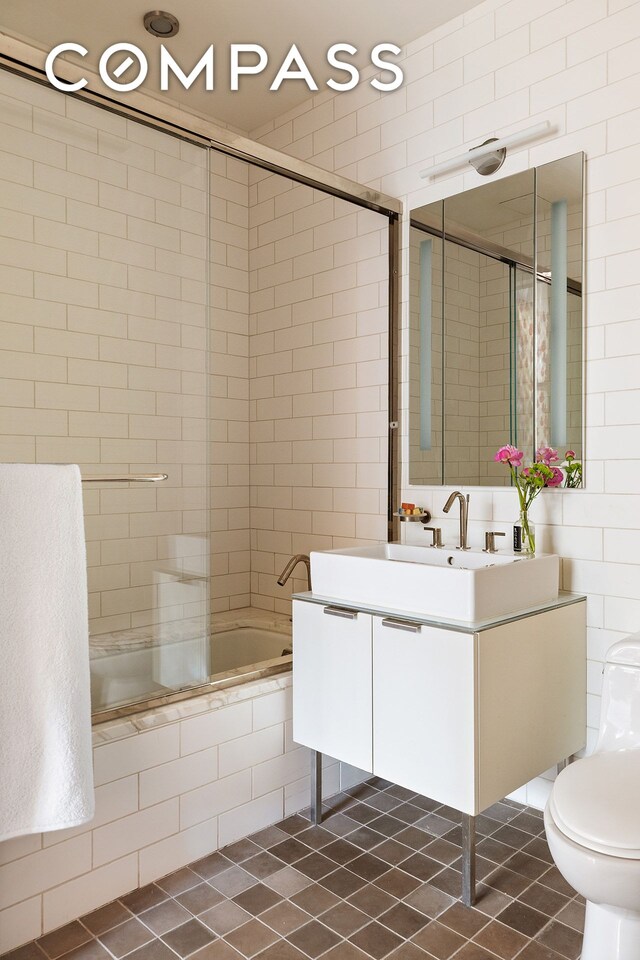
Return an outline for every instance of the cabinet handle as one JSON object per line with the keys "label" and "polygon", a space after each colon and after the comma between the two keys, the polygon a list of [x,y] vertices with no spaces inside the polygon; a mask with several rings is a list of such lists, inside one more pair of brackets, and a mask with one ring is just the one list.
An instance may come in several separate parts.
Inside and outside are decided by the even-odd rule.
{"label": "cabinet handle", "polygon": [[414,623],[413,622],[390,618],[384,618],[381,625],[396,629],[414,633],[418,633],[421,632],[422,625]]}
{"label": "cabinet handle", "polygon": [[351,620],[357,619],[358,615],[358,611],[338,607],[326,606],[322,609],[325,614]]}

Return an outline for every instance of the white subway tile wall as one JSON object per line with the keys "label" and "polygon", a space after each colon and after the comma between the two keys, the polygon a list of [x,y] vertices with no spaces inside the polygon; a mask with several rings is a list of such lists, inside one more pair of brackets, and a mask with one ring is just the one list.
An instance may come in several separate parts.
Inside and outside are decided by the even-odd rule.
{"label": "white subway tile wall", "polygon": [[289,614],[291,591],[308,589],[302,566],[283,589],[275,581],[290,555],[386,539],[388,297],[387,218],[267,171],[251,168],[249,189],[250,255],[250,316],[251,606]]}
{"label": "white subway tile wall", "polygon": [[[640,318],[638,215],[640,208],[640,111],[638,101],[640,62],[629,39],[640,34],[639,0],[546,0],[532,4],[526,0],[488,0],[404,47],[405,83],[396,93],[381,95],[364,82],[354,91],[337,95],[326,92],[251,133],[256,139],[401,198],[408,210],[485,182],[473,170],[431,182],[420,180],[419,171],[488,137],[511,133],[547,118],[557,129],[544,142],[511,152],[497,178],[583,150],[587,156],[586,187],[586,489],[576,492],[547,491],[537,500],[533,512],[540,548],[562,555],[562,588],[588,594],[590,716],[587,747],[593,746],[598,719],[602,662],[608,645],[640,627],[640,579],[635,545],[640,527],[640,491],[636,455],[640,418],[640,392],[637,388]],[[426,503],[450,542],[454,539],[456,522],[441,513],[449,488],[408,486],[408,271],[403,272],[403,498]],[[518,511],[512,491],[474,490],[471,494],[470,535],[480,545],[485,528],[509,531]],[[549,792],[548,778],[528,785],[525,801],[541,807]],[[403,253],[409,254],[409,229],[405,221]],[[420,542],[423,534],[406,525]]]}
{"label": "white subway tile wall", "polygon": [[[210,456],[212,479],[211,518],[212,613],[249,606],[290,614],[290,591],[307,587],[299,569],[284,589],[275,580],[291,554],[385,537],[387,434],[387,219],[292,181],[214,152],[211,157],[211,431]],[[361,450],[356,446],[360,437],[371,441]],[[357,459],[366,470],[356,471]]]}
{"label": "white subway tile wall", "polygon": [[[209,456],[211,482],[210,523],[211,559],[211,613],[251,606],[251,586],[249,464],[249,177],[248,164],[212,151],[210,155],[210,229],[209,233],[210,287]],[[175,397],[177,403],[184,402],[184,398]]]}

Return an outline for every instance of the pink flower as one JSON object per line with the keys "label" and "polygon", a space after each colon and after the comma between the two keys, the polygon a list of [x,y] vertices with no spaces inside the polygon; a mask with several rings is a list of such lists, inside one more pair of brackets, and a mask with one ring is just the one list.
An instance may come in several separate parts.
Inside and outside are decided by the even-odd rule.
{"label": "pink flower", "polygon": [[558,467],[553,466],[549,468],[553,471],[553,478],[547,480],[546,486],[551,487],[556,487],[561,485],[564,479],[564,476],[562,472]]}
{"label": "pink flower", "polygon": [[575,459],[575,452],[572,450],[568,450],[565,455],[565,459]]}
{"label": "pink flower", "polygon": [[536,460],[543,463],[548,466],[558,461],[559,459],[558,452],[554,449],[547,446],[541,447],[536,451]]}
{"label": "pink flower", "polygon": [[507,444],[499,449],[494,456],[494,461],[507,463],[514,467],[520,467],[524,456],[523,452],[519,450],[513,445]]}

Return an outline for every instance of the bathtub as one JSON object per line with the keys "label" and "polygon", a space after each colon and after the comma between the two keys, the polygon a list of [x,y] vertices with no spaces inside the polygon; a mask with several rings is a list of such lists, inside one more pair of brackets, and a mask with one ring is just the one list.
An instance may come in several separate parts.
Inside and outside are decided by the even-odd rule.
{"label": "bathtub", "polygon": [[258,626],[239,626],[211,634],[210,644],[211,674],[217,675],[239,667],[247,666],[274,659],[283,656],[291,655],[291,632],[285,633]]}
{"label": "bathtub", "polygon": [[91,688],[94,722],[145,710],[159,704],[198,695],[213,687],[228,686],[291,669],[292,652],[291,623],[287,617],[244,610],[241,615],[214,621],[208,634],[199,618],[164,625],[159,629],[131,629],[90,638],[91,662]]}

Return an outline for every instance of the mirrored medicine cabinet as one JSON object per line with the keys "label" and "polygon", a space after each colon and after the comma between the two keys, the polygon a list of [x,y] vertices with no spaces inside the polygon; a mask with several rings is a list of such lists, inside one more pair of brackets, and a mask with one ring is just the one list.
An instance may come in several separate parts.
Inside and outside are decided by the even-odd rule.
{"label": "mirrored medicine cabinet", "polygon": [[524,451],[526,463],[540,446],[554,446],[562,459],[568,449],[581,461],[583,450],[583,331],[584,153],[579,153],[481,186],[411,211],[409,282],[409,438],[410,484],[500,486],[510,484],[509,472],[492,458],[501,445],[510,442]]}

